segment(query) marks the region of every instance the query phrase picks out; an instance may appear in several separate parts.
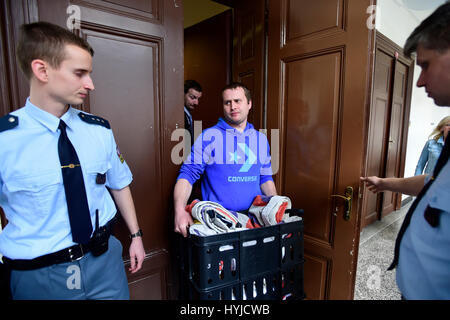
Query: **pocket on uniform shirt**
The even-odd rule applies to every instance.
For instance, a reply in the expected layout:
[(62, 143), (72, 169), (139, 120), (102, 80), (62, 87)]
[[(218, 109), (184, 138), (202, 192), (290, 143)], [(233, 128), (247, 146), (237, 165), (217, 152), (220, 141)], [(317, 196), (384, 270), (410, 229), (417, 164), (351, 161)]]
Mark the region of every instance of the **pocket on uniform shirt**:
[(85, 181), (86, 186), (92, 193), (92, 195), (98, 199), (102, 198), (105, 191), (106, 182), (107, 178), (107, 171), (112, 167), (108, 162), (104, 161), (105, 162), (98, 162), (93, 164), (87, 165), (85, 170), (86, 176), (88, 181)]
[(23, 211), (38, 215), (46, 215), (53, 212), (57, 197), (59, 192), (64, 192), (62, 177), (61, 171), (51, 171), (40, 175), (20, 176), (12, 177), (5, 183), (8, 193), (9, 203), (18, 210), (23, 210)]

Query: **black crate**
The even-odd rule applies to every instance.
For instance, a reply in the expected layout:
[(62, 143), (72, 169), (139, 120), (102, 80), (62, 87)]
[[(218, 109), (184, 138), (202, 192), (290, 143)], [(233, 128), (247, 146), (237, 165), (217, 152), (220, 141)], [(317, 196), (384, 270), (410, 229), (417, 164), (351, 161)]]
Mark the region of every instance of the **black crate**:
[(288, 223), (279, 225), (280, 229), (280, 255), (281, 259), (280, 264), (280, 268), (286, 267), (300, 263), (304, 261), (304, 253), (303, 230), (303, 224), (293, 223)]
[(250, 300), (302, 300), (305, 296), (303, 286), (303, 262), (282, 269), (257, 275), (240, 281), (236, 281), (230, 284), (204, 290), (200, 289), (189, 279), (185, 279), (182, 289), (184, 290), (184, 295), (181, 299), (196, 300)]
[(197, 287), (193, 282), (187, 283), (189, 292), (186, 297), (187, 299), (194, 300), (276, 300), (280, 299), (281, 289), (281, 282), (280, 273), (277, 269), (276, 271), (260, 274), (241, 281), (237, 281), (228, 285), (202, 290)]
[(192, 281), (199, 289), (203, 290), (217, 287), (232, 283), (240, 280), (239, 251), (239, 232), (229, 233), (204, 237), (191, 236), (187, 239), (188, 243), (188, 271), (189, 277)]
[(280, 236), (278, 224), (273, 226), (248, 230), (240, 232), (240, 238), (239, 242), (240, 246), (239, 258), (240, 262), (240, 279), (243, 280), (251, 278), (258, 274), (263, 273), (277, 271), (280, 265)]
[(304, 299), (305, 295), (304, 290), (304, 265), (303, 261), (296, 264), (283, 267), (280, 271), (280, 300), (297, 300)]
[(191, 300), (242, 300), (241, 284), (239, 280), (234, 282), (227, 285), (222, 286), (204, 290), (200, 289), (189, 279), (187, 283), (187, 292), (186, 299)]
[[(188, 278), (184, 282), (188, 287), (186, 296), (190, 299), (237, 300), (249, 300), (280, 299), (284, 297), (292, 297), (297, 299), (303, 297), (303, 221), (299, 221), (267, 227), (204, 237), (192, 235), (183, 240), (181, 258), (188, 260), (179, 262), (182, 269), (182, 277)], [(282, 283), (282, 277), (286, 277), (286, 273), (290, 278), (289, 283)]]
[(280, 273), (277, 269), (270, 272), (263, 273), (246, 279), (240, 282), (241, 296), (241, 300), (279, 300), (281, 289)]

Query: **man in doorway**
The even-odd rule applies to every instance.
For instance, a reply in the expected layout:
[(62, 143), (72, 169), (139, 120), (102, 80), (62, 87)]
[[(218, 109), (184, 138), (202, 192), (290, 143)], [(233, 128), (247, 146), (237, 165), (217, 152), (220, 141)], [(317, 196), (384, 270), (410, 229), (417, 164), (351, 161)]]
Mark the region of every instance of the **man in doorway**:
[(91, 78), (93, 50), (86, 41), (65, 29), (47, 22), (37, 22), (21, 26), (17, 54), (18, 62), (30, 84), (30, 95), (24, 106), (0, 119), (0, 204), (5, 213), (8, 223), (0, 235), (0, 252), (3, 256), (3, 263), (10, 276), (9, 281), (12, 299), (129, 299), (129, 290), (122, 257), (122, 245), (111, 233), (116, 210), (113, 197), (130, 232), (131, 242), (129, 250), (131, 265), (130, 270), (133, 274), (141, 268), (145, 254), (142, 239), (129, 186), (132, 180), (131, 172), (118, 149), (108, 121), (70, 107), (82, 103), (94, 86)]
[(199, 100), (202, 95), (202, 87), (197, 81), (193, 80), (186, 80), (184, 84), (184, 111), (185, 129), (189, 131), (191, 137), (191, 141), (190, 148), (194, 142), (194, 134), (193, 129), (194, 129), (192, 116), (190, 112), (194, 110), (199, 104)]
[(203, 131), (195, 142), (190, 155), (181, 167), (174, 190), (175, 226), (175, 231), (187, 237), (187, 229), (193, 222), (192, 218), (186, 208), (187, 202), (192, 191), (192, 185), (203, 175), (201, 185), (203, 200), (217, 202), (228, 210), (239, 211), (247, 210), (256, 196), (262, 194), (269, 196), (276, 195), (276, 189), (273, 181), (269, 147), (267, 139), (263, 134), (255, 130), (252, 124), (247, 122), (248, 115), (252, 105), (251, 93), (246, 86), (240, 83), (233, 83), (222, 89), (222, 94), (224, 118), (220, 118), (216, 125)]
[[(406, 216), (396, 241), (394, 259), (389, 269), (397, 268), (396, 278), (398, 286), (404, 299), (450, 299), (450, 165), (448, 161), (450, 150), (450, 142), (447, 138), (443, 149), (432, 174), (415, 176), (407, 178), (388, 178), (370, 177), (360, 178), (372, 192), (392, 191), (417, 196)], [(450, 106), (450, 2), (446, 2), (419, 25), (407, 39), (404, 50), (405, 54), (409, 57), (415, 51), (417, 55), (417, 63), (422, 69), (416, 86), (424, 87), (429, 96), (433, 98), (436, 105), (444, 107)]]

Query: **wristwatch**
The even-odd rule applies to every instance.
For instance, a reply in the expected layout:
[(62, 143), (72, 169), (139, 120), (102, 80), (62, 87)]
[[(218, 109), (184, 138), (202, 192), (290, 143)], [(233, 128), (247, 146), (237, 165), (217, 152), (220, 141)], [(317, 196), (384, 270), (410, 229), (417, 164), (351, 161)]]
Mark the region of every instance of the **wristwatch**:
[(143, 235), (143, 233), (141, 229), (139, 229), (136, 233), (132, 234), (130, 234), (130, 238), (132, 239), (136, 237), (142, 237)]

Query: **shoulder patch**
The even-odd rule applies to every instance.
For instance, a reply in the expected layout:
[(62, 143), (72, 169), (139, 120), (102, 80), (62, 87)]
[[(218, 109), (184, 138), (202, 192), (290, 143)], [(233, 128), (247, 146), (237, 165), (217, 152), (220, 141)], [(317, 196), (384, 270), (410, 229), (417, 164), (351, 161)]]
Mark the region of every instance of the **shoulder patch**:
[(19, 121), (18, 117), (10, 114), (8, 114), (5, 116), (0, 118), (0, 132), (1, 132), (14, 128), (18, 125)]
[(107, 120), (100, 117), (88, 114), (81, 112), (79, 112), (78, 115), (82, 121), (92, 124), (100, 125), (108, 129), (110, 129), (111, 128), (109, 123)]

